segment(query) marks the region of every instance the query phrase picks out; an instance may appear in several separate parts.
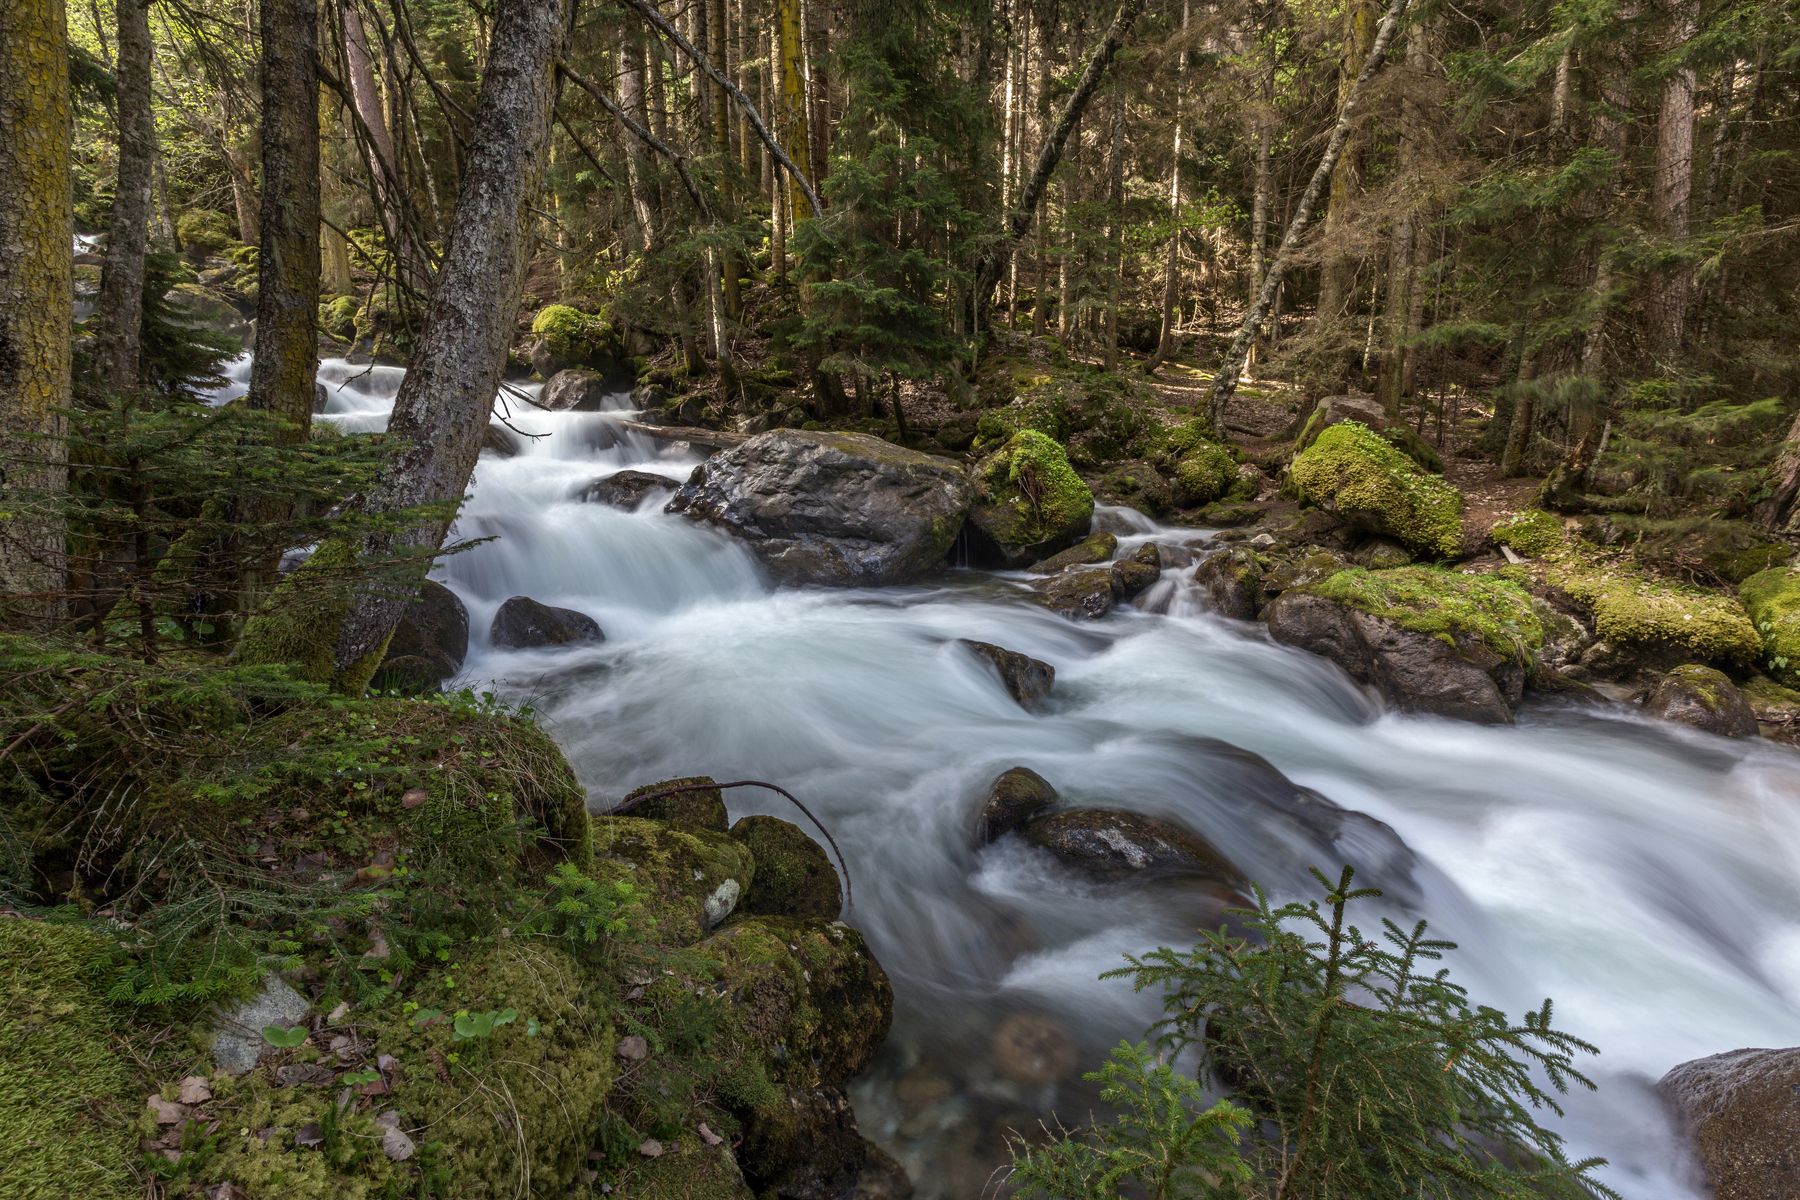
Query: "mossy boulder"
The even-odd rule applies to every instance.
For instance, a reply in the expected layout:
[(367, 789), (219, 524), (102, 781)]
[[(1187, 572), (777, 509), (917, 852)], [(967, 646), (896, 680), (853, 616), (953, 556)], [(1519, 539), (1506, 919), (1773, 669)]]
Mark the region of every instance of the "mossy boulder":
[(842, 890), (838, 875), (824, 849), (796, 824), (774, 817), (755, 814), (741, 819), (730, 829), (730, 836), (748, 847), (754, 861), (753, 881), (739, 908), (748, 915), (836, 919), (842, 910)]
[(1028, 569), (1032, 574), (1054, 574), (1068, 567), (1092, 565), (1110, 562), (1118, 548), (1118, 537), (1109, 531), (1099, 531), (1088, 536), (1069, 548), (1031, 565)]
[(356, 296), (338, 295), (320, 301), (318, 312), (318, 322), (321, 329), (340, 341), (349, 342), (356, 337), (360, 301)]
[(144, 1093), (133, 1068), (114, 1043), (120, 1024), (104, 998), (116, 944), (101, 933), (76, 925), (0, 916), (0, 1124), (8, 1139), (0, 1180), (0, 1193), (23, 1200), (127, 1200), (144, 1195), (144, 1185), (136, 1176), (139, 1155), (132, 1126)]
[(609, 385), (621, 389), (630, 387), (635, 378), (623, 340), (613, 325), (602, 317), (585, 313), (569, 305), (553, 304), (539, 310), (532, 322), (532, 341), (527, 353), (533, 368), (542, 378), (549, 380), (559, 372), (575, 368), (585, 368), (600, 373)]
[(1646, 714), (1728, 737), (1753, 737), (1758, 735), (1757, 718), (1749, 702), (1728, 677), (1716, 669), (1696, 664), (1687, 664), (1667, 673), (1650, 692), (1644, 704)]
[(1233, 490), (1238, 480), (1238, 463), (1228, 448), (1215, 442), (1200, 442), (1182, 454), (1172, 470), (1176, 502), (1183, 507), (1194, 507), (1209, 504), (1224, 497)]
[(1254, 549), (1243, 545), (1234, 545), (1218, 550), (1201, 561), (1194, 570), (1193, 579), (1210, 601), (1214, 610), (1222, 616), (1242, 620), (1253, 619), (1261, 607), (1263, 562)]
[(1321, 398), (1300, 428), (1294, 444), (1296, 454), (1310, 447), (1326, 429), (1346, 421), (1359, 422), (1374, 431), (1428, 472), (1441, 473), (1443, 466), (1441, 457), (1436, 450), (1408, 425), (1389, 416), (1378, 401), (1369, 396), (1340, 395)]
[(671, 1141), (658, 1140), (655, 1145), (656, 1154), (651, 1158), (640, 1151), (625, 1178), (612, 1188), (611, 1194), (625, 1200), (753, 1200), (757, 1197), (744, 1178), (736, 1158), (728, 1146), (709, 1146), (697, 1135), (685, 1135)]
[(749, 847), (723, 834), (696, 828), (682, 828), (635, 816), (600, 816), (592, 821), (596, 862), (604, 875), (607, 864), (650, 896), (645, 912), (658, 940), (676, 944), (689, 944), (730, 916), (754, 883), (755, 863)]
[(1752, 576), (1744, 581), (1738, 592), (1760, 641), (1764, 661), (1770, 674), (1783, 683), (1800, 685), (1800, 568), (1772, 568)]
[(1489, 533), (1494, 542), (1519, 554), (1534, 558), (1547, 558), (1565, 549), (1569, 541), (1562, 518), (1541, 509), (1526, 509), (1511, 517), (1496, 523)]
[(176, 234), (185, 253), (195, 260), (223, 253), (237, 241), (231, 219), (223, 212), (207, 209), (191, 209), (180, 213), (176, 220)]
[(1282, 593), (1265, 612), (1274, 639), (1331, 658), (1357, 681), (1371, 686), (1401, 710), (1498, 723), (1509, 723), (1544, 637), (1528, 594), (1512, 581), (1415, 567), (1379, 571), (1343, 570), (1316, 584)]
[(1160, 546), (1153, 542), (1147, 542), (1129, 555), (1112, 564), (1116, 592), (1120, 599), (1129, 600), (1141, 594), (1160, 580), (1163, 562)]
[(1301, 498), (1363, 531), (1394, 537), (1418, 553), (1449, 559), (1461, 553), (1461, 494), (1450, 484), (1425, 472), (1392, 445), (1360, 422), (1344, 421), (1327, 428), (1312, 445), (1294, 458), (1289, 475)]
[(1023, 709), (1035, 709), (1047, 698), (1054, 684), (1055, 670), (1052, 665), (994, 644), (959, 638), (959, 644), (993, 668), (1007, 692)]
[(1662, 668), (1694, 661), (1713, 664), (1747, 666), (1756, 662), (1763, 652), (1763, 642), (1744, 605), (1731, 596), (1694, 587), (1655, 580), (1628, 569), (1585, 569), (1578, 566), (1552, 572), (1553, 583), (1592, 613), (1597, 636), (1645, 667)]
[(975, 842), (977, 846), (986, 845), (1018, 829), (1054, 805), (1058, 797), (1056, 789), (1041, 775), (1027, 767), (1019, 766), (1005, 771), (993, 781), (984, 797), (976, 819)]
[(1053, 612), (1073, 620), (1098, 620), (1111, 612), (1120, 598), (1120, 582), (1110, 567), (1070, 568), (1032, 582), (1031, 599)]
[(1022, 567), (1075, 544), (1089, 533), (1094, 509), (1094, 494), (1072, 469), (1060, 443), (1040, 432), (1028, 429), (1019, 432), (980, 464), (976, 475), (977, 497), (968, 519), (969, 542), (973, 558), (980, 564), (1009, 568)]
[(725, 834), (731, 826), (722, 790), (710, 776), (700, 776), (666, 780), (634, 789), (621, 802), (621, 808), (632, 816), (665, 822), (669, 824)]

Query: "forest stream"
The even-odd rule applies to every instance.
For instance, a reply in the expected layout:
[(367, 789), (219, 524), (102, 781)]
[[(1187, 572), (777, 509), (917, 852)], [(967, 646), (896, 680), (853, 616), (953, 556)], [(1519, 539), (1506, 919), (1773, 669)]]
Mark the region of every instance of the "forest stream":
[[(472, 641), (461, 683), (534, 707), (603, 807), (641, 783), (688, 774), (774, 781), (804, 799), (841, 845), (855, 888), (848, 919), (865, 932), (896, 987), (895, 1027), (877, 1067), (853, 1089), (861, 1127), (907, 1166), (923, 1198), (973, 1196), (1003, 1159), (998, 1132), (1087, 1112), (1078, 1076), (1155, 1015), (1148, 998), (1096, 977), (1128, 950), (1183, 943), (1218, 910), (1210, 898), (1167, 886), (1102, 887), (1079, 880), (1013, 838), (973, 851), (973, 810), (995, 774), (1025, 764), (1049, 779), (1067, 800), (1178, 818), (1199, 830), (1280, 900), (1307, 891), (1306, 867), (1355, 863), (1397, 919), (1430, 913), (1435, 931), (1462, 943), (1452, 968), (1475, 992), (1515, 1013), (1555, 996), (1560, 1025), (1600, 1045), (1597, 1096), (1576, 1095), (1562, 1124), (1573, 1154), (1610, 1157), (1606, 1179), (1632, 1198), (1696, 1198), (1651, 1083), (1675, 1063), (1739, 1046), (1792, 1044), (1800, 1035), (1800, 921), (1790, 884), (1800, 863), (1800, 757), (1764, 740), (1729, 741), (1614, 710), (1530, 703), (1510, 728), (1389, 714), (1325, 660), (1271, 643), (1260, 627), (1211, 615), (1187, 578), (1210, 538), (1204, 530), (1160, 526), (1129, 510), (1103, 507), (1095, 522), (1119, 532), (1121, 555), (1152, 539), (1165, 548), (1162, 581), (1102, 622), (1075, 624), (1024, 601), (1016, 577), (957, 569), (932, 586), (860, 590), (770, 589), (741, 544), (661, 510), (661, 496), (632, 513), (580, 499), (587, 483), (626, 468), (686, 478), (698, 455), (620, 426), (628, 396), (593, 414), (505, 406), (528, 440), (512, 458), (484, 451), (454, 537), (492, 539), (445, 559), (438, 573), (469, 607)], [(592, 615), (606, 632), (603, 644), (532, 651), (494, 649), (485, 632), (498, 605), (518, 594)], [(404, 371), (325, 360), (326, 418), (347, 430), (380, 429)], [(1054, 664), (1057, 683), (1043, 712), (1024, 712), (956, 639), (988, 640)], [(732, 791), (732, 811), (795, 815), (766, 791)], [(1040, 1061), (1007, 1062), (1008, 1021)], [(1062, 1080), (1024, 1083), (1049, 1058)]]

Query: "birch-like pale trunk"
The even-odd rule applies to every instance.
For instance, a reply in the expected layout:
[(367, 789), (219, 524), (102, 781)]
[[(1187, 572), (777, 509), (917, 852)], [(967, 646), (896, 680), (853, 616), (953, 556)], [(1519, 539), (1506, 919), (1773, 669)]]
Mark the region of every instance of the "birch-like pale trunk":
[(1219, 369), (1209, 397), (1208, 418), (1215, 429), (1221, 428), (1225, 408), (1234, 394), (1243, 371), (1247, 354), (1259, 326), (1270, 310), (1286, 270), (1347, 141), (1360, 99), (1385, 59), (1405, 12), (1409, 0), (1389, 0), (1363, 66), (1345, 97), (1322, 158), (1298, 204), (1264, 278), (1261, 287)]

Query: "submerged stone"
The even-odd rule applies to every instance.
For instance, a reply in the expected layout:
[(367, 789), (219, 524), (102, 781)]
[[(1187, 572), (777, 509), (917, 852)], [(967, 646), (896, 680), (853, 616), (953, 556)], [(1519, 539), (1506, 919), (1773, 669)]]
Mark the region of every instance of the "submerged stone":
[(959, 638), (957, 643), (989, 663), (997, 672), (1009, 695), (1024, 709), (1036, 708), (1050, 693), (1055, 680), (1055, 668), (1049, 664), (994, 644)]
[(545, 605), (528, 597), (514, 596), (503, 603), (495, 614), (490, 630), (490, 638), (496, 646), (511, 649), (525, 649), (605, 641), (600, 626), (592, 618), (573, 610)]

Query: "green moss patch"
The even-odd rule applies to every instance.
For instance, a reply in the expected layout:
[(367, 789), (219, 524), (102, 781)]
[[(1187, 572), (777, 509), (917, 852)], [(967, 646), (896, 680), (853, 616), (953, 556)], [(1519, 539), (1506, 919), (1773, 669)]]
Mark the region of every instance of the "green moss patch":
[(1070, 465), (1061, 445), (1043, 433), (1028, 429), (1015, 434), (1004, 446), (984, 461), (978, 471), (981, 499), (970, 519), (985, 536), (998, 546), (1010, 565), (1023, 565), (1044, 550), (1056, 549), (1087, 532), (1094, 509), (1094, 495)]
[(131, 1124), (144, 1091), (136, 1085), (134, 1072), (114, 1047), (115, 1021), (103, 998), (116, 948), (108, 938), (81, 927), (0, 915), (0, 1125), (8, 1140), (0, 1169), (0, 1193), (18, 1200), (125, 1200), (145, 1194), (132, 1172), (138, 1156)]
[(1510, 548), (1520, 554), (1535, 558), (1545, 558), (1566, 548), (1569, 539), (1561, 519), (1541, 509), (1528, 509), (1492, 526), (1491, 535), (1496, 543)]
[(1292, 462), (1290, 477), (1301, 498), (1371, 531), (1391, 535), (1420, 553), (1450, 558), (1460, 553), (1462, 496), (1452, 485), (1419, 469), (1412, 461), (1365, 425), (1345, 420), (1328, 428)]
[(1751, 576), (1741, 585), (1740, 595), (1757, 634), (1769, 669), (1776, 679), (1789, 684), (1800, 683), (1800, 568), (1774, 568)]
[(1630, 570), (1588, 569), (1576, 564), (1552, 567), (1551, 581), (1593, 613), (1597, 635), (1606, 641), (1625, 647), (1670, 651), (1684, 657), (1707, 662), (1754, 663), (1763, 645), (1742, 604), (1730, 596), (1692, 587), (1661, 582)]
[(1381, 570), (1352, 569), (1340, 571), (1302, 590), (1335, 601), (1453, 645), (1462, 640), (1474, 640), (1515, 661), (1526, 665), (1543, 645), (1543, 631), (1526, 591), (1516, 583), (1491, 576), (1464, 574), (1431, 568), (1410, 566)]

